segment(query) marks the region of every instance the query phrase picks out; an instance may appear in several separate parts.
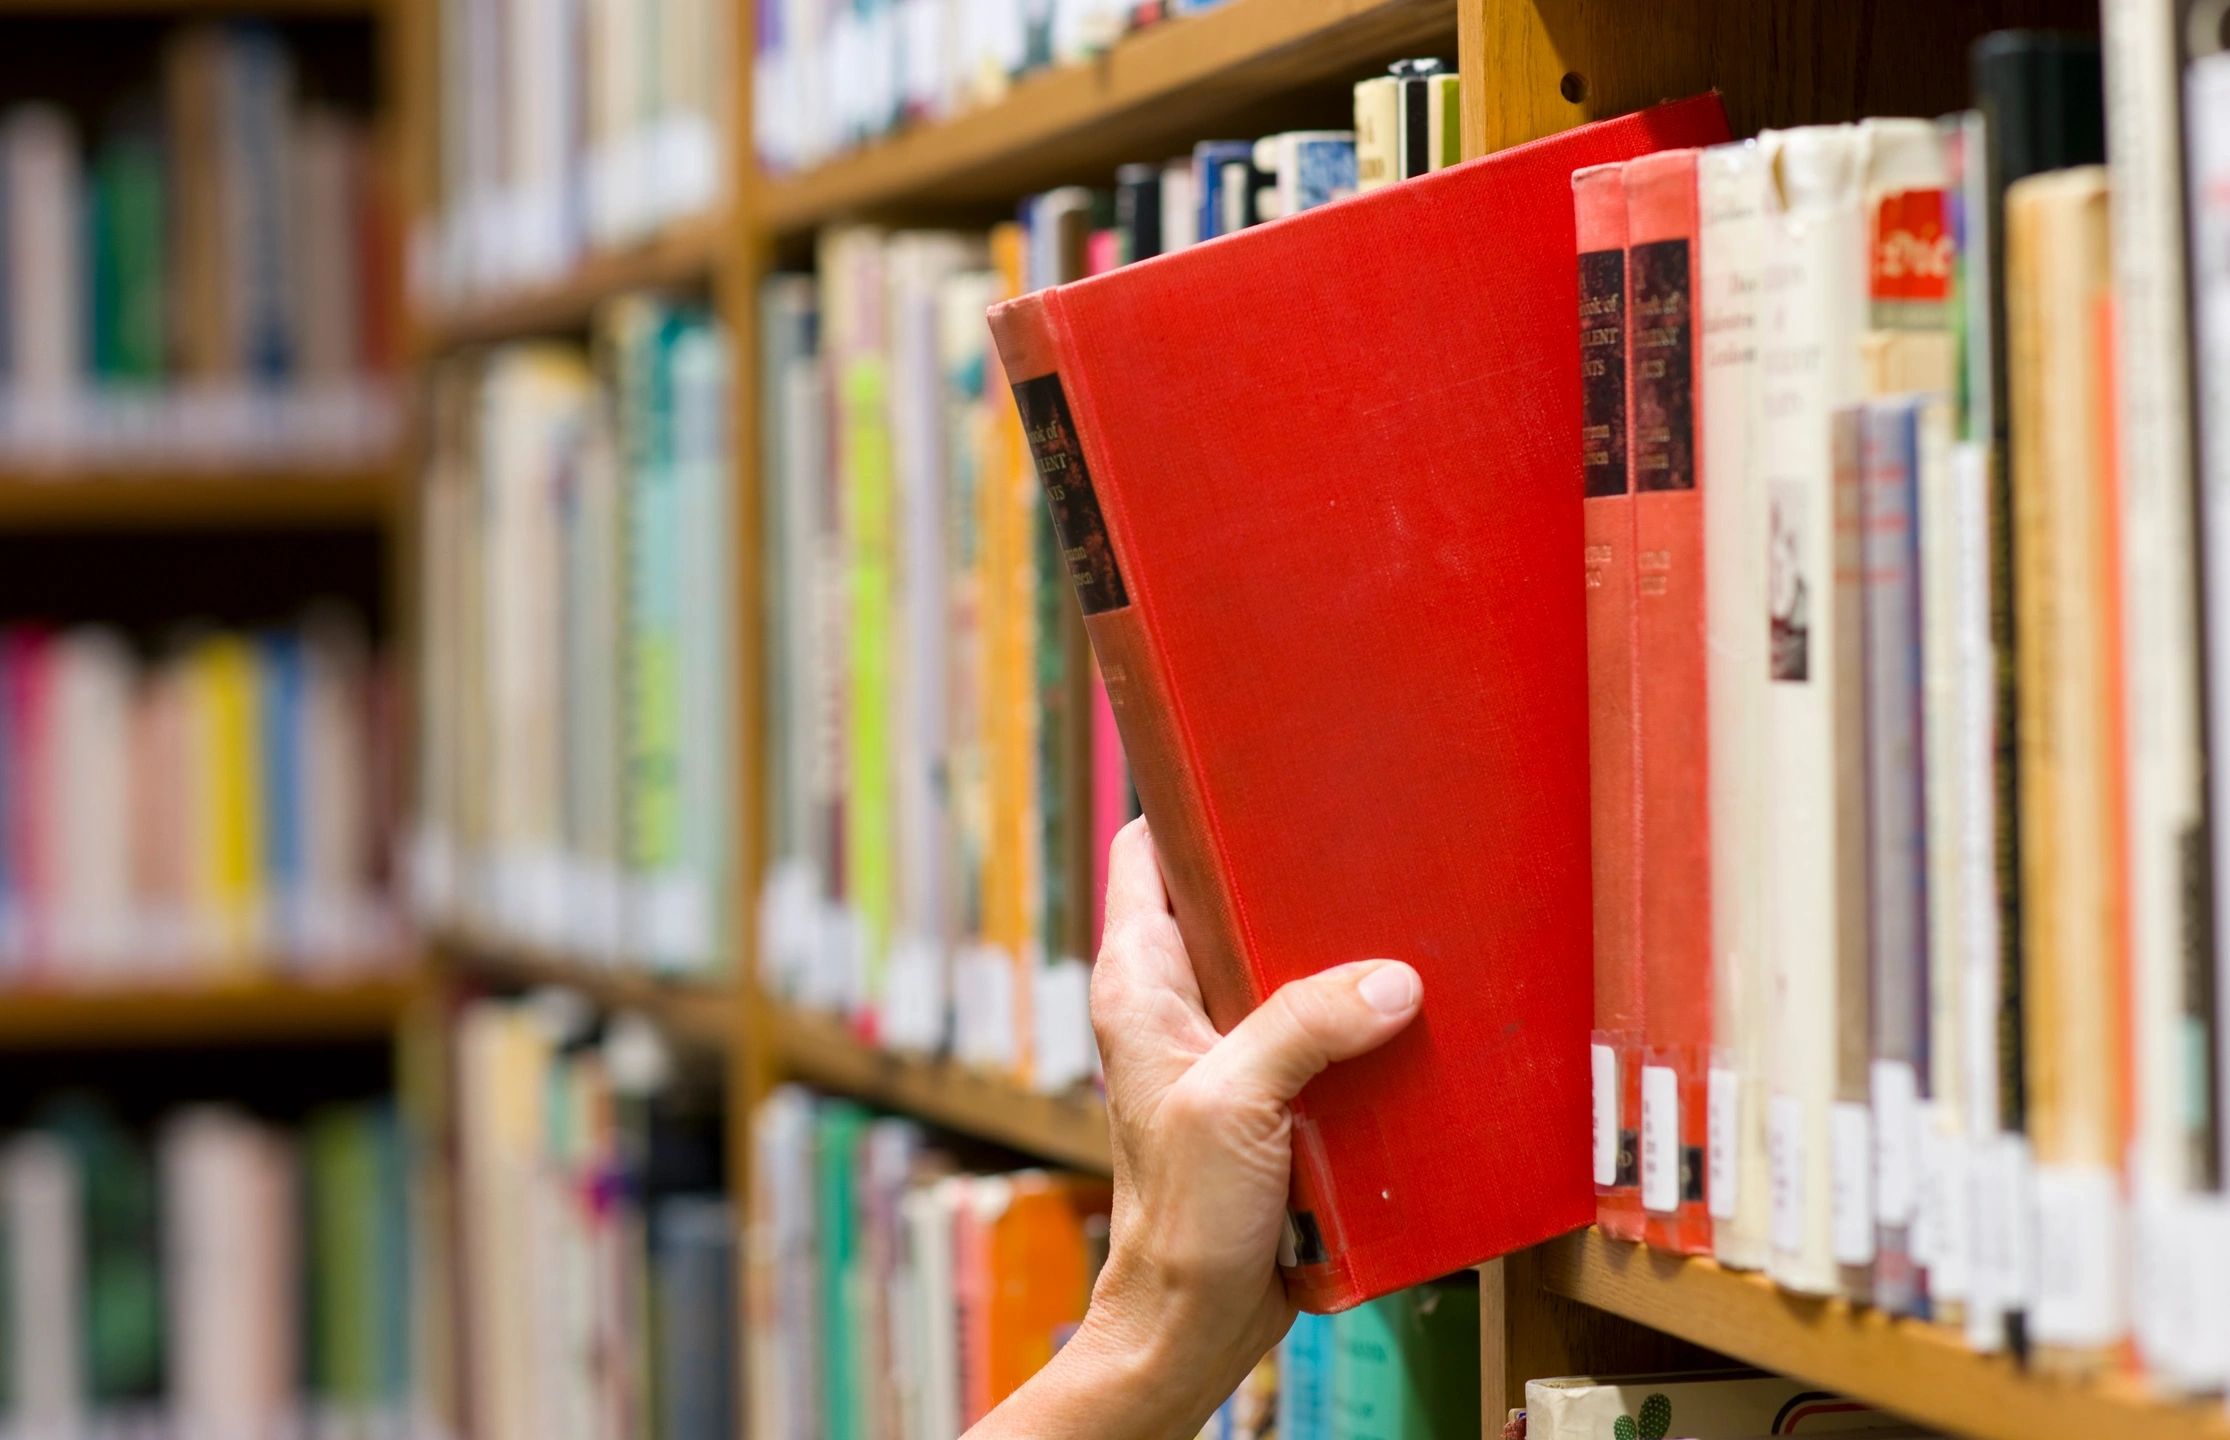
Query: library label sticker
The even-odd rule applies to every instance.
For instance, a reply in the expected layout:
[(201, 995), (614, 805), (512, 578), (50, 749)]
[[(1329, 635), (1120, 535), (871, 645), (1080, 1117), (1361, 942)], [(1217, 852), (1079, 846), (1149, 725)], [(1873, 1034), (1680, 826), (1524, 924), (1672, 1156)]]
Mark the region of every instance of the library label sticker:
[(1917, 1203), (1921, 1115), (1916, 1074), (1911, 1063), (1887, 1059), (1873, 1062), (1871, 1073), (1874, 1137), (1874, 1202), (1877, 1219), (1883, 1226), (1902, 1227), (1912, 1223)]
[(2126, 1273), (2118, 1174), (2111, 1166), (2039, 1165), (2035, 1173), (2035, 1203), (2039, 1264), (2036, 1271), (2035, 1337), (2041, 1344), (2098, 1349), (2112, 1344), (2123, 1335), (2123, 1277)]
[(1768, 1153), (1770, 1184), (1770, 1228), (1774, 1249), (1794, 1255), (1802, 1251), (1805, 1207), (1803, 1105), (1796, 1097), (1776, 1093), (1770, 1100), (1768, 1119)]
[(1831, 1206), (1832, 1255), (1838, 1264), (1852, 1266), (1872, 1264), (1875, 1253), (1875, 1242), (1871, 1176), (1871, 1112), (1864, 1103), (1838, 1101), (1830, 1109)]
[(1590, 1047), (1593, 1099), (1593, 1182), (1601, 1188), (1616, 1185), (1618, 1169), (1618, 1086), (1616, 1053), (1610, 1045), (1594, 1042)]
[(1670, 1067), (1645, 1065), (1641, 1070), (1641, 1190), (1644, 1209), (1657, 1215), (1677, 1212), (1680, 1200), (1680, 1147), (1679, 1092), (1677, 1072)]
[(1971, 1170), (1967, 1140), (1945, 1122), (1931, 1128), (1926, 1149), (1927, 1170), (1921, 1216), (1925, 1233), (1925, 1253), (1931, 1297), (1941, 1302), (1965, 1302), (1970, 1292)]
[(1709, 1069), (1707, 1099), (1708, 1145), (1707, 1191), (1710, 1213), (1715, 1220), (1733, 1220), (1739, 1205), (1741, 1079), (1737, 1071), (1716, 1065)]

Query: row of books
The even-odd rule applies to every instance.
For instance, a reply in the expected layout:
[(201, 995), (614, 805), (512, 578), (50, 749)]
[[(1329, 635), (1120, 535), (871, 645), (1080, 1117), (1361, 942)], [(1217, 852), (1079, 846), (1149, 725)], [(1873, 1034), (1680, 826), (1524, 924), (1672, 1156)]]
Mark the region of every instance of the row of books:
[(835, 0), (772, 0), (758, 7), (755, 52), (753, 137), (762, 166), (776, 173), (805, 169), (910, 124), (931, 123), (996, 100), (1016, 78), (1050, 66), (1081, 63), (1138, 27), (1211, 8), (1220, 0)]
[(2215, 1279), (2225, 1237), (2218, 1011), (2225, 938), (2213, 923), (2206, 747), (2230, 718), (2200, 648), (2224, 571), (2198, 462), (2216, 457), (2214, 382), (2230, 365), (2186, 300), (2187, 257), (2207, 317), (2230, 69), (2199, 61), (2183, 117), (2165, 6), (2110, 4), (2106, 83), (2096, 41), (2036, 34), (1985, 36), (1972, 53), (1975, 113), (1779, 131), (1724, 148), (1666, 153), (1574, 175), (1583, 386), (1596, 957), (1594, 1170), (1605, 1231), (1768, 1271), (1785, 1286), (1958, 1321), (1981, 1348), (2035, 1343), (2058, 1365), (2110, 1365), (2132, 1333), (2147, 1370), (2172, 1387), (2220, 1386), (2230, 1366)]
[(386, 902), (397, 755), (389, 685), (359, 628), (340, 614), (321, 614), (290, 630), (186, 635), (148, 660), (122, 634), (99, 628), (0, 631), (0, 976), (13, 985), (99, 984), (162, 978), (240, 977), (251, 966), (327, 974), (395, 953), (394, 918)]
[(522, 343), (451, 363), (435, 379), (434, 442), (424, 485), (418, 800), (411, 883), (422, 916), (589, 961), (698, 973), (723, 962), (733, 847), (731, 475), (726, 427), (730, 380), (725, 338), (703, 308), (627, 297), (600, 318), (593, 354), (574, 344)]
[(164, 42), (159, 96), (132, 102), (90, 148), (62, 109), (24, 103), (0, 118), (0, 452), (28, 460), (347, 461), (385, 455), (396, 434), (391, 381), (398, 362), (395, 210), (365, 122), (326, 102), (301, 98), (288, 48), (277, 32), (249, 24), (185, 27)]
[(458, 1278), (463, 1298), (459, 1355), (469, 1378), (464, 1432), (493, 1440), (535, 1440), (555, 1434), (654, 1435), (673, 1440), (719, 1440), (736, 1434), (736, 1215), (724, 1194), (719, 1120), (679, 1082), (655, 1032), (626, 1017), (599, 1025), (571, 996), (548, 994), (520, 1000), (479, 1000), (466, 1005), (456, 1020)]
[(560, 275), (590, 252), (638, 243), (677, 221), (706, 216), (718, 205), (724, 182), (733, 7), (710, 0), (648, 0), (628, 5), (577, 0), (444, 0), (439, 7), (440, 212), (414, 257), (414, 287), (434, 301), (451, 303)]
[(769, 857), (760, 910), (761, 967), (768, 985), (796, 1002), (848, 1014), (883, 1044), (956, 1056), (1058, 1091), (1096, 1070), (1085, 1004), (1109, 842), (1136, 809), (1104, 687), (1097, 678), (1013, 403), (999, 376), (982, 315), (992, 301), (1183, 247), (1451, 161), (1453, 126), (1397, 123), (1398, 86), (1413, 83), (1442, 100), (1454, 93), (1431, 61), (1357, 87), (1358, 132), (1291, 132), (1256, 141), (1205, 141), (1186, 159), (1124, 167), (1112, 193), (1069, 187), (1026, 200), (1019, 221), (986, 235), (841, 229), (821, 236), (818, 276), (775, 276), (762, 294)]
[(410, 1318), (426, 1279), (412, 1140), (393, 1107), (381, 1101), (316, 1110), (298, 1127), (281, 1127), (214, 1105), (179, 1111), (147, 1135), (88, 1098), (49, 1104), (33, 1126), (0, 1142), (0, 1249), (6, 1260), (0, 1303), (0, 1416), (17, 1436), (275, 1437), (288, 1434), (395, 1435), (424, 1432), (414, 1386), (419, 1364)]
[[(960, 1434), (1035, 1374), (1079, 1326), (1108, 1245), (1108, 1183), (1039, 1171), (985, 1173), (970, 1169), (908, 1119), (878, 1116), (851, 1102), (785, 1085), (766, 1098), (754, 1119), (746, 1297), (751, 1433), (772, 1440), (852, 1440), (869, 1435), (925, 1440)], [(1334, 1317), (1305, 1315), (1201, 1431), (1201, 1440), (1476, 1437), (1480, 1432), (1478, 1283), (1469, 1273), (1448, 1282), (1396, 1293)]]
[(1636, 1375), (1545, 1377), (1526, 1382), (1524, 1409), (1512, 1412), (1501, 1434), (1508, 1440), (1662, 1440), (1671, 1435), (1688, 1440), (1758, 1440), (1768, 1436), (1855, 1434), (1874, 1440), (1921, 1440), (1921, 1432), (1876, 1409), (1789, 1378), (1745, 1369)]

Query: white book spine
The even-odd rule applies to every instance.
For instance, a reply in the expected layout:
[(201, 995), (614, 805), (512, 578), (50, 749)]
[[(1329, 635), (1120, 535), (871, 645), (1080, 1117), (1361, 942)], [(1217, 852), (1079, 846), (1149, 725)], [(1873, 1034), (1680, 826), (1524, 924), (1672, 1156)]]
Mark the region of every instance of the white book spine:
[(1766, 970), (1764, 960), (1765, 779), (1754, 761), (1766, 741), (1767, 678), (1766, 504), (1763, 489), (1764, 458), (1753, 447), (1766, 193), (1765, 154), (1753, 141), (1706, 150), (1697, 167), (1703, 344), (1702, 433), (1710, 754), (1714, 1021), (1713, 1085), (1725, 1098), (1712, 1107), (1711, 1153), (1721, 1158), (1710, 1183), (1716, 1256), (1724, 1263), (1758, 1269), (1767, 1258), (1766, 1085)]
[(1769, 519), (1768, 602), (1772, 625), (1766, 747), (1769, 846), (1764, 869), (1766, 951), (1771, 978), (1773, 1097), (1786, 1120), (1775, 1129), (1774, 1187), (1787, 1214), (1776, 1229), (1771, 1265), (1775, 1278), (1799, 1292), (1832, 1293), (1837, 1285), (1830, 1202), (1833, 1178), (1830, 1115), (1838, 1077), (1837, 947), (1848, 943), (1838, 890), (1847, 837), (1838, 806), (1837, 775), (1859, 737), (1842, 734), (1851, 698), (1841, 693), (1838, 659), (1850, 617), (1838, 599), (1838, 501), (1831, 429), (1835, 412), (1859, 399), (1858, 343), (1865, 307), (1865, 234), (1860, 209), (1861, 141), (1849, 127), (1821, 127), (1766, 135), (1780, 184), (1769, 202), (1768, 258), (1763, 271), (1758, 440), (1770, 458), (1763, 484)]
[[(2110, 144), (2122, 544), (2129, 884), (2136, 1134), (2132, 1151), (2141, 1222), (2190, 1186), (2188, 1134), (2206, 1118), (2188, 1113), (2185, 977), (2213, 907), (2204, 858), (2206, 821), (2199, 679), (2198, 580), (2194, 570), (2195, 460), (2192, 450), (2190, 324), (2175, 6), (2171, 0), (2106, 0), (2103, 11)], [(2169, 1385), (2187, 1388), (2221, 1381), (2230, 1356), (2185, 1354), (2178, 1342), (2191, 1323), (2141, 1299), (2133, 1319), (2149, 1370)]]

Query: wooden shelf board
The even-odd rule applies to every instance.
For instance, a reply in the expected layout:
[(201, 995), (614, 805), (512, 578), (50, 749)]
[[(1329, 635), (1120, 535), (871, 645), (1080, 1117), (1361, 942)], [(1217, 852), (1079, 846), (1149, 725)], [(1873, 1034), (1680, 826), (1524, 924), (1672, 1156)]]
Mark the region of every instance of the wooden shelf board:
[(111, 528), (197, 526), (289, 526), (385, 523), (394, 516), (401, 493), (395, 465), (330, 469), (205, 468), (192, 470), (51, 467), (35, 469), (0, 468), (0, 528)]
[(2092, 1440), (2101, 1436), (2144, 1435), (2150, 1440), (2226, 1440), (2230, 1426), (2219, 1403), (2167, 1403), (2149, 1397), (2140, 1383), (2120, 1375), (2090, 1380), (2020, 1371), (2007, 1357), (1975, 1354), (1961, 1335), (1939, 1324), (1899, 1319), (1842, 1301), (1808, 1298), (1782, 1291), (1764, 1276), (1734, 1271), (1706, 1259), (1687, 1259), (1608, 1239), (1593, 1228), (1540, 1247), (1536, 1260), (1544, 1289), (1755, 1365), (1797, 1377), (1883, 1408), (1910, 1420), (1975, 1440)]
[(1116, 165), (1131, 161), (1158, 161), (1189, 147), (1209, 127), (1263, 102), (1311, 85), (1365, 77), (1377, 62), (1406, 53), (1455, 53), (1458, 4), (1453, 0), (1231, 0), (1221, 8), (1146, 28), (1092, 61), (1023, 78), (1000, 100), (938, 123), (901, 132), (807, 172), (762, 180), (751, 214), (776, 232), (800, 231), (842, 216), (897, 208), (1008, 200), (1052, 184), (1104, 180)]
[(1032, 1093), (948, 1061), (920, 1059), (883, 1051), (859, 1039), (838, 1020), (794, 1007), (777, 1007), (773, 1025), (782, 1070), (790, 1077), (964, 1134), (1079, 1170), (1100, 1174), (1110, 1173), (1112, 1162), (1106, 1110), (1097, 1095), (1054, 1096)]
[(0, 18), (34, 17), (44, 19), (170, 17), (377, 18), (387, 9), (388, 0), (0, 0)]
[(599, 967), (568, 957), (540, 953), (528, 947), (451, 931), (440, 937), (440, 948), (461, 975), (508, 988), (558, 987), (576, 991), (606, 1011), (633, 1011), (651, 1018), (671, 1037), (695, 1049), (725, 1053), (733, 1048), (741, 1029), (737, 992), (728, 983), (655, 975), (635, 968)]
[(726, 226), (718, 216), (677, 223), (643, 244), (589, 255), (567, 275), (544, 284), (423, 314), (418, 325), (423, 349), (433, 352), (524, 337), (575, 332), (585, 329), (597, 308), (611, 298), (633, 291), (706, 285), (713, 272)]
[(359, 968), (329, 979), (267, 977), (223, 982), (134, 983), (112, 987), (0, 989), (0, 1050), (103, 1048), (121, 1046), (373, 1038), (395, 1030), (422, 989), (414, 967), (400, 962)]

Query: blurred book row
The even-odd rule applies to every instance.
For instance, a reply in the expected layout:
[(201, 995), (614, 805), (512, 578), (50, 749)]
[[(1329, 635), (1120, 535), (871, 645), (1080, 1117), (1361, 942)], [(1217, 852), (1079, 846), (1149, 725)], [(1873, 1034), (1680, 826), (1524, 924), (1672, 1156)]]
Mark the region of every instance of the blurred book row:
[(0, 1412), (6, 1433), (21, 1440), (276, 1440), (282, 1436), (399, 1437), (434, 1433), (415, 1415), (412, 1309), (429, 1277), (420, 1244), (424, 1217), (414, 1190), (412, 1140), (388, 1103), (329, 1106), (295, 1127), (273, 1125), (226, 1107), (181, 1109), (148, 1132), (121, 1122), (93, 1100), (75, 1099), (51, 1103), (32, 1126), (0, 1143)]
[(544, 993), (522, 1001), (475, 1001), (457, 1017), (458, 1140), (456, 1181), (460, 1210), (461, 1358), (468, 1374), (466, 1433), (492, 1440), (533, 1440), (559, 1434), (713, 1440), (736, 1435), (735, 1216), (724, 1191), (720, 1118), (677, 1083), (656, 1034), (628, 1019), (603, 1023), (561, 993)]
[(276, 31), (240, 24), (184, 28), (165, 42), (154, 92), (125, 101), (89, 141), (69, 112), (45, 103), (20, 104), (0, 119), (0, 455), (20, 464), (161, 462), (165, 465), (348, 462), (384, 457), (397, 437), (393, 380), (400, 358), (395, 214), (366, 121), (304, 91), (286, 45)]
[(704, 974), (725, 955), (733, 818), (730, 472), (726, 422), (730, 384), (726, 342), (705, 310), (630, 298), (608, 308), (591, 350), (556, 342), (510, 345), (444, 368), (435, 383), (435, 442), (424, 485), (418, 826), (412, 863), (415, 898), (425, 918), (584, 960)]
[(299, 973), (334, 973), (395, 952), (394, 920), (384, 902), (399, 757), (386, 673), (355, 626), (336, 614), (320, 614), (296, 628), (253, 633), (186, 633), (148, 658), (119, 633), (101, 628), (0, 630), (0, 978), (17, 985), (235, 978), (277, 967)]
[(452, 302), (560, 276), (588, 253), (639, 243), (674, 222), (711, 213), (723, 193), (733, 8), (714, 0), (646, 0), (632, 4), (598, 4), (577, 0), (444, 0), (440, 7), (440, 198), (438, 214), (418, 243), (413, 266), (415, 287), (423, 298)]
[(833, 229), (820, 235), (817, 274), (773, 276), (761, 295), (769, 848), (758, 918), (763, 981), (791, 1001), (847, 1015), (863, 1033), (900, 1050), (943, 1052), (1052, 1091), (1089, 1079), (1098, 1065), (1087, 1018), (1088, 957), (1096, 952), (1109, 842), (1137, 808), (1110, 705), (1082, 630), (1068, 575), (983, 318), (994, 301), (1173, 250), (1448, 163), (1455, 157), (1454, 77), (1435, 61), (1412, 61), (1356, 87), (1356, 128), (1201, 143), (1187, 158), (1122, 167), (1112, 192), (1069, 187), (1027, 199), (1016, 222), (982, 233)]
[(756, 9), (753, 137), (762, 166), (775, 173), (805, 169), (908, 125), (938, 121), (997, 100), (1014, 80), (1049, 66), (1079, 63), (1108, 48), (1128, 32), (1169, 18), (1212, 8), (1223, 0), (794, 0), (770, 0)]

